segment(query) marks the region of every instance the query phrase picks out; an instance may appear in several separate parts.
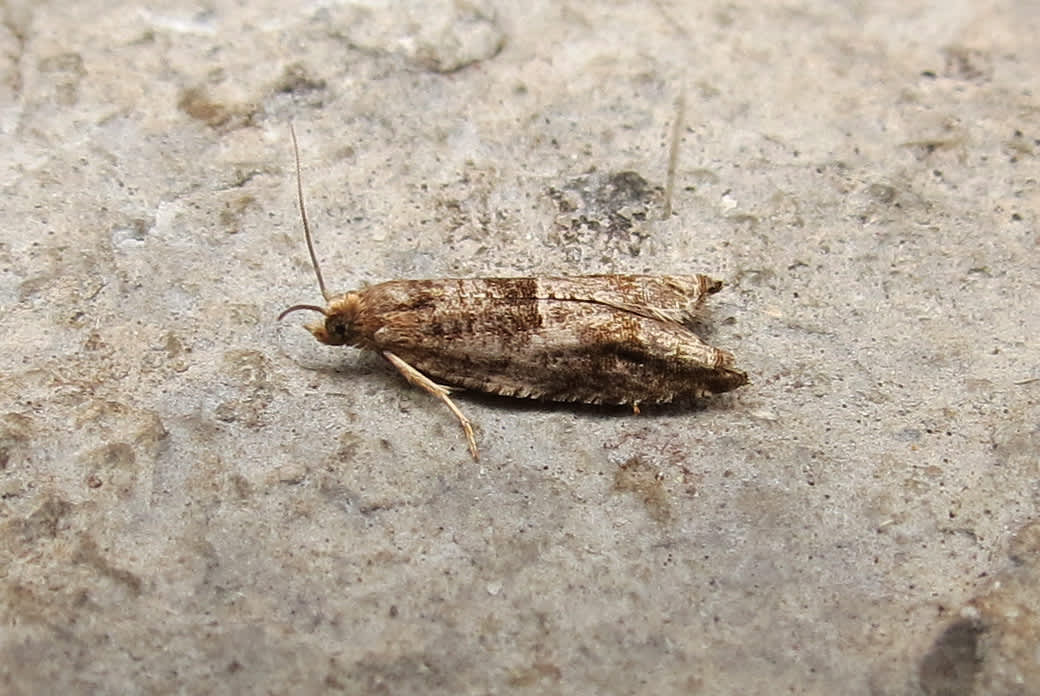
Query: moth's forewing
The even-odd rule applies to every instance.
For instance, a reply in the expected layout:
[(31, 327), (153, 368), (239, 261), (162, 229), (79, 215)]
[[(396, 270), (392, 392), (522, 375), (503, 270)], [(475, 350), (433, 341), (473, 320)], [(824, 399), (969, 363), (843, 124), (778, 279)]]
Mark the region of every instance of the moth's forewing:
[(606, 275), (591, 276), (539, 278), (536, 298), (541, 299), (556, 299), (578, 301), (592, 301), (651, 318), (688, 324), (696, 318), (707, 296), (721, 289), (722, 283), (704, 275), (697, 274), (688, 276)]
[(748, 382), (745, 373), (732, 369), (732, 355), (702, 342), (694, 333), (666, 315), (686, 316), (694, 311), (714, 283), (705, 277), (594, 276), (569, 278), (457, 279), (388, 282), (362, 290), (364, 312), (360, 320), (375, 349), (392, 352), (423, 373), (448, 384), (509, 396), (609, 404), (662, 403), (735, 388)]

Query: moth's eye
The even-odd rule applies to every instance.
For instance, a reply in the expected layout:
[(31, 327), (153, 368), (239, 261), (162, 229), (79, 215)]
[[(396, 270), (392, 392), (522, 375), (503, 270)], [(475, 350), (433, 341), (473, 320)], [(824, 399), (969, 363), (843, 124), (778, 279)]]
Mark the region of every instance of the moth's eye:
[(342, 317), (334, 315), (327, 318), (325, 322), (325, 328), (329, 338), (329, 343), (333, 345), (344, 345), (350, 343), (350, 325)]

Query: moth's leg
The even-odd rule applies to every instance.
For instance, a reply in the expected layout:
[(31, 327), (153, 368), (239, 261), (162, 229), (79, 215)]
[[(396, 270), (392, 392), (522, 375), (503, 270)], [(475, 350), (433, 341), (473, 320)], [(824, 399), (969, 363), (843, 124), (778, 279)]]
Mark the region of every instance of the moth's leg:
[(465, 433), (468, 442), (471, 455), (475, 461), (480, 461), (474, 434), (470, 422), (449, 397), (450, 388), (436, 383), (423, 374), (396, 355), (388, 351), (383, 351), (382, 355), (401, 373), (408, 382), (421, 388), (443, 401), (458, 419)]

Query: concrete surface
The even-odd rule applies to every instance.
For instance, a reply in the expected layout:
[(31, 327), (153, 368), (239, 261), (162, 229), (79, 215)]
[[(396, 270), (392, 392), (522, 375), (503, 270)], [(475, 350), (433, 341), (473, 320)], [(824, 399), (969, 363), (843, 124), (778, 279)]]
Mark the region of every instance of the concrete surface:
[[(1040, 694), (1040, 312), (1040, 120), (1040, 9), (1032, 2), (712, 3), (276, 2), (87, 2), (6, 2), (0, 34), (3, 226), (0, 242), (0, 690), (4, 693), (274, 693)], [(614, 272), (711, 273), (729, 284), (711, 303), (711, 341), (733, 351), (754, 384), (695, 408), (629, 413), (462, 396), (484, 454), (476, 466), (450, 413), (371, 356), (315, 345), (296, 317), (274, 321), (286, 305), (320, 300), (300, 235), (287, 123), (299, 131), (305, 183), (324, 272), (336, 290), (396, 277)], [(683, 89), (687, 98), (672, 216), (661, 220), (670, 133)], [(618, 200), (604, 185), (635, 182)]]

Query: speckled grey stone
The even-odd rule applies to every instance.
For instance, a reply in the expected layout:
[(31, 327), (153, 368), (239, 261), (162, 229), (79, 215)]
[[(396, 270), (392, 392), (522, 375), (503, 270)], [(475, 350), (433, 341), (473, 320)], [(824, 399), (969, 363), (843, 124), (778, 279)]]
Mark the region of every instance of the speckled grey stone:
[[(557, 693), (1036, 694), (1037, 544), (1040, 384), (1038, 19), (1029, 3), (450, 3), (135, 3), (89, 1), (74, 3), (7, 2), (0, 28), (0, 180), (3, 186), (0, 279), (0, 691), (7, 693)], [(286, 305), (320, 300), (301, 239), (287, 122), (299, 131), (308, 204), (326, 277), (336, 291), (397, 277), (617, 272), (707, 273), (728, 283), (711, 305), (712, 342), (732, 350), (753, 385), (697, 408), (629, 413), (459, 396), (477, 427), (483, 460), (474, 466), (451, 413), (371, 356), (315, 345), (296, 318), (274, 321)], [(614, 238), (561, 213), (559, 192), (625, 175), (647, 194), (617, 213)], [(671, 122), (684, 85), (687, 105), (671, 218), (654, 219), (666, 176)]]

